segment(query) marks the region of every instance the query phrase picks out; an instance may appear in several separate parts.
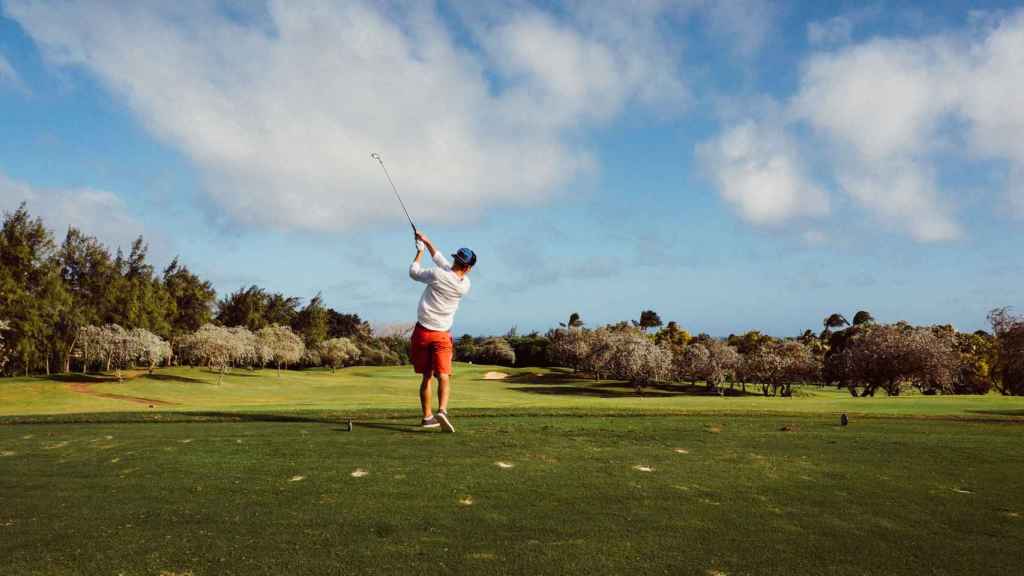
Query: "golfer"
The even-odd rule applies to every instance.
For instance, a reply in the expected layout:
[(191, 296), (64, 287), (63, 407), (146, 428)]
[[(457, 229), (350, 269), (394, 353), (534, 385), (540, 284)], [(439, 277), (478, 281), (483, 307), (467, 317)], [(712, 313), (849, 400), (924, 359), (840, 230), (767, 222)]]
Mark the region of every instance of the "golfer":
[[(446, 411), (450, 393), (450, 377), (452, 369), (453, 341), (450, 331), (460, 301), (470, 290), (469, 273), (476, 262), (476, 254), (468, 248), (460, 248), (453, 256), (455, 264), (450, 264), (423, 233), (416, 231), (417, 252), (408, 272), (412, 279), (427, 285), (419, 301), (416, 326), (411, 337), (411, 358), (415, 372), (422, 375), (420, 394), (423, 417), (421, 425), (425, 428), (443, 428), (447, 433), (456, 431)], [(438, 381), (438, 412), (434, 415), (432, 408), (431, 380), (435, 375)], [(425, 248), (429, 251), (436, 267), (427, 269), (422, 268), (420, 262)]]

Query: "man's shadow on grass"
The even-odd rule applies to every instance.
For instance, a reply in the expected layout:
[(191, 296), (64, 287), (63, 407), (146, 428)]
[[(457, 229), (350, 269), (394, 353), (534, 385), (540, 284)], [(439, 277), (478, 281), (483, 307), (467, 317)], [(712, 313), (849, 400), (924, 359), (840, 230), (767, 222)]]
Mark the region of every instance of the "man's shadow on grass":
[[(359, 428), (366, 428), (383, 430), (403, 433), (408, 434), (420, 434), (425, 432), (420, 425), (414, 424), (387, 423), (379, 422), (365, 422), (353, 421), (353, 431)], [(348, 431), (348, 428), (335, 428), (334, 431)]]

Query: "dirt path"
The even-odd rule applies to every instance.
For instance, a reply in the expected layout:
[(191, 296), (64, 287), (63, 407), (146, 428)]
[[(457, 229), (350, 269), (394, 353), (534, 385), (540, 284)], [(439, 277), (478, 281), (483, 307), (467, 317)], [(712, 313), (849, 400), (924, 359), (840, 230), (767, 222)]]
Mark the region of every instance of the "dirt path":
[[(167, 406), (174, 405), (177, 403), (160, 400), (117, 394), (99, 392), (92, 389), (93, 383), (83, 382), (68, 383), (68, 388), (74, 392), (104, 398), (127, 401), (141, 404)], [(125, 380), (133, 379), (145, 372), (124, 372)]]

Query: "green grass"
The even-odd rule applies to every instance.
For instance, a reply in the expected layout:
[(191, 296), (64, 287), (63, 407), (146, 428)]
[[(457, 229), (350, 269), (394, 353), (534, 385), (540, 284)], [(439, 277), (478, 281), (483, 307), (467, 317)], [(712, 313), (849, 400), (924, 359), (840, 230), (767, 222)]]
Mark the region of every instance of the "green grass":
[[(0, 381), (0, 564), (5, 574), (388, 574), (414, 572), (477, 574), (1012, 574), (1019, 570), (1024, 529), (1024, 416), (1024, 402), (993, 396), (853, 399), (838, 391), (808, 389), (796, 398), (705, 397), (686, 389), (650, 390), (668, 395), (635, 399), (623, 387), (572, 380), (557, 372), (502, 381), (482, 380), (489, 367), (460, 366), (451, 407), (459, 433), (450, 435), (415, 428), (416, 381), (406, 369), (351, 369), (338, 373), (237, 373), (218, 386), (214, 377), (201, 370), (173, 370), (123, 383), (96, 382), (91, 391), (176, 403), (156, 406), (74, 392), (68, 382), (28, 379)], [(856, 415), (848, 428), (836, 425), (840, 410)], [(347, 433), (347, 418), (355, 415), (355, 430)]]
[[(709, 413), (862, 414), (866, 415), (955, 417), (968, 418), (1024, 416), (1024, 399), (997, 395), (932, 397), (912, 394), (898, 397), (853, 398), (844, 390), (802, 387), (798, 398), (765, 398), (756, 393), (756, 386), (748, 387), (748, 395), (723, 397), (704, 394), (704, 386), (649, 388), (642, 399), (622, 383), (580, 381), (563, 372), (540, 369), (515, 370), (459, 364), (454, 380), (453, 405), (463, 412), (497, 411), (503, 413), (522, 411), (556, 413), (574, 412)], [(352, 414), (411, 413), (416, 411), (418, 380), (409, 367), (367, 368), (355, 367), (332, 373), (325, 370), (291, 372), (235, 370), (219, 383), (217, 376), (204, 369), (177, 368), (119, 383), (89, 375), (94, 392), (152, 399), (170, 403), (157, 409), (179, 411), (283, 411), (310, 410)], [(140, 404), (72, 392), (69, 382), (42, 378), (0, 379), (0, 415), (57, 414), (138, 411)], [(506, 380), (483, 380), (485, 372), (501, 369), (513, 376)], [(68, 375), (64, 380), (81, 381), (80, 375)]]

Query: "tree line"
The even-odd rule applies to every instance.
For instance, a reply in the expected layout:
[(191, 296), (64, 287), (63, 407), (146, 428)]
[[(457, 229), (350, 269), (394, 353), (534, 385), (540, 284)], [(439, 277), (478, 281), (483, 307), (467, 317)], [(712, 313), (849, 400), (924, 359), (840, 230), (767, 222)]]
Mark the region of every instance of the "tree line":
[(724, 392), (753, 385), (765, 396), (791, 396), (795, 384), (833, 385), (847, 390), (854, 396), (873, 396), (880, 390), (895, 396), (911, 387), (925, 394), (983, 394), (993, 390), (1008, 395), (1024, 395), (1024, 318), (1003, 307), (988, 314), (993, 331), (958, 332), (950, 325), (914, 326), (904, 322), (881, 324), (868, 311), (858, 311), (850, 323), (842, 314), (832, 314), (823, 320), (820, 333), (809, 330), (794, 338), (778, 338), (754, 331), (718, 339), (702, 333), (694, 337), (674, 321), (664, 325), (655, 311), (644, 310), (639, 319), (588, 329), (577, 313), (545, 334), (518, 335), (514, 329), (504, 336), (476, 338), (465, 334), (456, 343), (457, 359), (510, 366), (562, 366), (598, 379), (609, 378), (631, 382), (640, 391), (651, 382), (704, 384), (710, 392)]
[[(139, 236), (126, 256), (119, 248), (114, 255), (96, 239), (70, 227), (59, 246), (40, 218), (32, 218), (23, 205), (13, 213), (4, 213), (0, 238), (0, 374), (68, 372), (75, 368), (119, 371), (128, 366), (152, 368), (162, 363), (206, 366), (222, 374), (232, 367), (288, 367), (408, 364), (408, 327), (378, 336), (358, 315), (341, 313), (326, 306), (318, 293), (308, 301), (249, 285), (218, 299), (213, 287), (175, 259), (159, 275), (147, 260), (147, 245)], [(915, 326), (902, 322), (881, 325), (866, 311), (858, 311), (850, 322), (839, 313), (825, 317), (820, 333), (809, 330), (794, 338), (777, 338), (756, 331), (720, 338), (691, 334), (674, 321), (664, 325), (656, 312), (644, 309), (638, 319), (589, 329), (577, 313), (544, 334), (519, 335), (514, 328), (500, 337), (462, 336), (455, 345), (456, 360), (510, 366), (564, 366), (591, 376), (632, 382), (638, 389), (655, 382), (704, 383), (712, 393), (755, 385), (766, 395), (792, 395), (794, 383), (842, 386), (856, 396), (873, 396), (880, 390), (894, 396), (910, 386), (928, 394), (987, 393), (1024, 394), (1024, 319), (1003, 307), (988, 314), (992, 332), (959, 333), (951, 325)]]
[[(0, 374), (47, 374), (88, 368), (115, 369), (128, 365), (149, 366), (154, 355), (163, 355), (158, 362), (208, 362), (209, 356), (196, 356), (196, 350), (208, 351), (209, 334), (216, 328), (243, 328), (254, 336), (269, 327), (286, 327), (302, 341), (302, 352), (297, 360), (290, 357), (280, 365), (339, 365), (335, 358), (344, 345), (334, 344), (325, 361), (323, 343), (345, 337), (358, 351), (361, 362), (369, 364), (401, 364), (408, 361), (405, 339), (398, 336), (377, 337), (359, 315), (342, 313), (326, 306), (319, 293), (304, 304), (302, 299), (249, 286), (218, 299), (212, 284), (194, 273), (176, 258), (159, 273), (147, 259), (148, 246), (141, 236), (134, 241), (127, 255), (120, 249), (113, 253), (95, 238), (71, 226), (59, 244), (40, 218), (32, 218), (23, 203), (15, 212), (4, 213), (0, 237)], [(230, 364), (247, 364), (245, 356), (233, 355)], [(250, 341), (239, 329), (232, 338)], [(224, 338), (228, 332), (215, 332)]]

